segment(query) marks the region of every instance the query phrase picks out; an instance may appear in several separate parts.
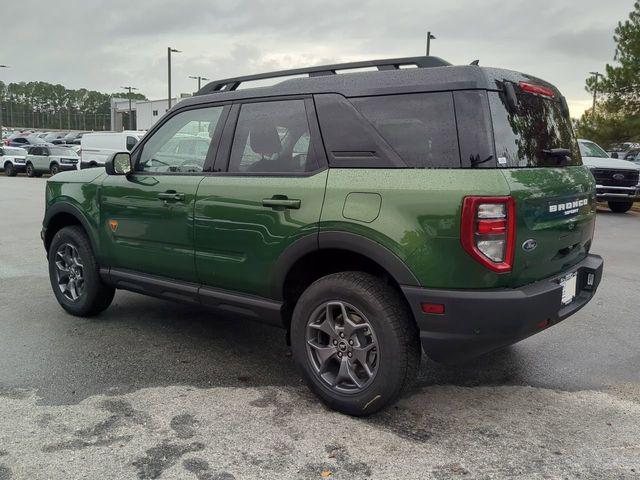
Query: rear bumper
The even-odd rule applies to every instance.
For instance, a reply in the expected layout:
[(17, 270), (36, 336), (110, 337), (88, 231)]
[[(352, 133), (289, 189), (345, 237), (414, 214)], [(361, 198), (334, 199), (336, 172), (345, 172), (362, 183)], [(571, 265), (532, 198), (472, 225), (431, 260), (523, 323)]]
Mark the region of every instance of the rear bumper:
[(618, 187), (614, 186), (596, 185), (596, 196), (598, 201), (640, 201), (640, 186), (632, 187)]
[[(515, 289), (483, 290), (452, 290), (430, 289), (406, 286), (402, 289), (410, 305), (420, 331), (420, 337), (424, 351), (435, 360), (447, 363), (458, 363), (499, 348), (509, 345), (541, 331), (561, 321), (575, 313), (591, 300), (601, 280), (603, 268), (603, 259), (596, 255), (588, 255), (585, 259), (558, 275)], [(576, 296), (570, 304), (561, 305), (562, 287), (558, 281), (573, 272), (578, 272)], [(421, 303), (434, 303), (444, 305), (444, 314), (423, 313)]]

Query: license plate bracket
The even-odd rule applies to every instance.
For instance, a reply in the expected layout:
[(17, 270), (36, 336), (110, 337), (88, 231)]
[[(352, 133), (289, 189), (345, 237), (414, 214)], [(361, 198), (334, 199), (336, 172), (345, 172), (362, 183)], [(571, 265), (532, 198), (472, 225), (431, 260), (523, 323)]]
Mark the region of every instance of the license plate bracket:
[(565, 306), (571, 303), (574, 299), (576, 295), (577, 291), (577, 272), (572, 272), (574, 273), (569, 274), (562, 278), (559, 282), (562, 288), (562, 293), (561, 304)]

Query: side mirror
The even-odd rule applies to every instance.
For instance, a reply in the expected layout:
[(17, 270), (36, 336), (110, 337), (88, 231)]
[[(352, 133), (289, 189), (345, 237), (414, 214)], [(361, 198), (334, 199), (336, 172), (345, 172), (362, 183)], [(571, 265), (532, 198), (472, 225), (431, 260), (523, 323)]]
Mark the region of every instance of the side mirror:
[(619, 157), (618, 153), (617, 152), (613, 152), (611, 155), (611, 158), (618, 159)]
[(109, 157), (105, 164), (105, 170), (108, 175), (127, 175), (133, 171), (130, 154), (127, 152), (116, 152)]

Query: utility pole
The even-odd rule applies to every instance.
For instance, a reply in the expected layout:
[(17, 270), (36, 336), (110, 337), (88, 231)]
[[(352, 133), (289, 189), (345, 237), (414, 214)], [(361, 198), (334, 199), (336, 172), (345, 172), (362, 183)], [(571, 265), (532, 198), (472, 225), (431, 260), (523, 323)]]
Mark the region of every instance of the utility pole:
[[(3, 91), (1, 96), (0, 94), (0, 144), (2, 141), (2, 126), (3, 122), (2, 117), (2, 105), (4, 92)], [(0, 65), (0, 68), (10, 68), (6, 65)]]
[(593, 90), (593, 102), (592, 113), (592, 117), (595, 118), (596, 106), (597, 91), (598, 85), (598, 81), (599, 77), (603, 76), (601, 73), (597, 72), (590, 72), (591, 75), (594, 75), (595, 79)]
[(180, 51), (171, 47), (167, 47), (168, 63), (168, 109), (170, 109), (172, 105), (171, 104), (171, 54), (174, 53), (181, 53)]
[(201, 88), (201, 82), (202, 80), (206, 81), (210, 80), (208, 78), (200, 76), (189, 76), (188, 78), (197, 80), (198, 92)]
[(132, 125), (132, 101), (131, 96), (132, 90), (138, 90), (137, 88), (130, 86), (124, 86), (120, 87), (128, 91), (128, 99), (129, 103), (128, 108), (128, 128), (129, 130), (133, 130)]
[(427, 34), (426, 55), (429, 56), (430, 54), (430, 46), (431, 40), (435, 40), (436, 38), (429, 30), (427, 33)]

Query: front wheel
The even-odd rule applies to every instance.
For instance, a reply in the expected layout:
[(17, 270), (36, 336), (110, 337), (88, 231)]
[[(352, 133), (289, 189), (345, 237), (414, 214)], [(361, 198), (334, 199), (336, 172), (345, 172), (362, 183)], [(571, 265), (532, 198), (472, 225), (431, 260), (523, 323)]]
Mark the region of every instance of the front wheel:
[(53, 163), (50, 167), (50, 173), (52, 176), (55, 175), (60, 172), (60, 167), (57, 163)]
[(6, 176), (10, 177), (14, 177), (18, 174), (17, 173), (13, 164), (12, 163), (8, 163), (4, 165), (5, 174)]
[(611, 211), (615, 213), (625, 213), (629, 210), (630, 210), (633, 205), (633, 202), (628, 201), (618, 202), (614, 202), (610, 201), (609, 200), (608, 205)]
[(71, 226), (63, 228), (56, 233), (49, 248), (48, 254), (50, 282), (57, 300), (66, 311), (77, 316), (91, 316), (100, 313), (109, 306), (114, 296), (115, 289), (104, 284), (100, 278), (98, 266), (92, 251), (91, 244), (84, 230), (78, 226)]
[(26, 166), (26, 173), (28, 177), (32, 178), (36, 176), (36, 172), (34, 167), (32, 163), (28, 163)]
[(342, 272), (324, 277), (315, 282), (303, 293), (294, 309), (291, 328), (291, 336), (293, 356), (307, 384), (328, 406), (346, 414), (357, 416), (369, 415), (396, 401), (414, 379), (419, 365), (421, 351), (417, 329), (411, 317), (411, 313), (395, 288), (377, 277), (361, 272)]

